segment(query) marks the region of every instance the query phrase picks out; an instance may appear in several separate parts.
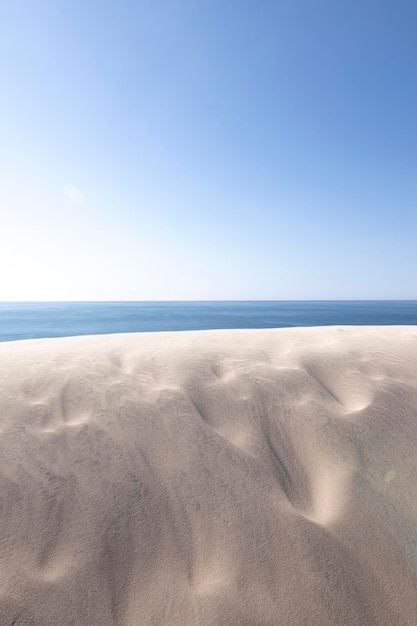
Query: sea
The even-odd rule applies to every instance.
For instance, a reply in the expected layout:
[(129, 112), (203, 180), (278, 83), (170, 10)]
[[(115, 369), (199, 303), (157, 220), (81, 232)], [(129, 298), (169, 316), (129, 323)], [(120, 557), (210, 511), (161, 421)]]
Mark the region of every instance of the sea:
[(230, 301), (126, 302), (0, 302), (0, 341), (9, 341), (39, 338), (136, 332), (180, 331), (218, 329), (251, 329), (343, 325), (417, 325), (417, 300), (409, 301)]

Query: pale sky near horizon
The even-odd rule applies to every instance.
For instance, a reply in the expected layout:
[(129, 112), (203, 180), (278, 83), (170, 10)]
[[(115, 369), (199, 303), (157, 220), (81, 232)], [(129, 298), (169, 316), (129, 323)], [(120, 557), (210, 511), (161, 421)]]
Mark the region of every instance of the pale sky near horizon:
[(417, 299), (417, 5), (414, 1), (353, 0), (178, 1), (6, 0), (0, 8), (0, 300)]

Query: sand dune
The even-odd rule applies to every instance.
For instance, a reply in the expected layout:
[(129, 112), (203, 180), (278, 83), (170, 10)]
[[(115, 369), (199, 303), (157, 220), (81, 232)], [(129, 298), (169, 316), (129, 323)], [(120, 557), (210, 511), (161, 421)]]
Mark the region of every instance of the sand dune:
[(330, 328), (137, 334), (0, 343), (0, 626), (232, 626), (349, 626), (360, 625), (413, 626), (417, 625), (417, 327)]

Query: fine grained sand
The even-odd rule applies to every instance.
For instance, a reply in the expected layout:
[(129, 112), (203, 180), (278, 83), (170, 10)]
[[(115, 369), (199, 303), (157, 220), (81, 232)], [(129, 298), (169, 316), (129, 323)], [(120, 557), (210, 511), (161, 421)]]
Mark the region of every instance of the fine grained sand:
[(330, 327), (325, 328), (137, 334), (0, 343), (0, 626), (200, 626), (292, 626), (417, 625), (417, 327)]

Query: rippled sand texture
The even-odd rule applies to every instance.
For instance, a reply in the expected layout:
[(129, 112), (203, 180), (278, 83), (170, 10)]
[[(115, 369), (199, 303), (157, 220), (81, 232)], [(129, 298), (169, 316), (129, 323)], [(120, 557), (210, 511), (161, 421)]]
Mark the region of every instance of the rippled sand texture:
[(327, 328), (139, 334), (29, 341), (0, 344), (0, 624), (7, 626), (233, 626), (352, 626), (357, 625), (416, 626), (417, 618), (417, 327)]

